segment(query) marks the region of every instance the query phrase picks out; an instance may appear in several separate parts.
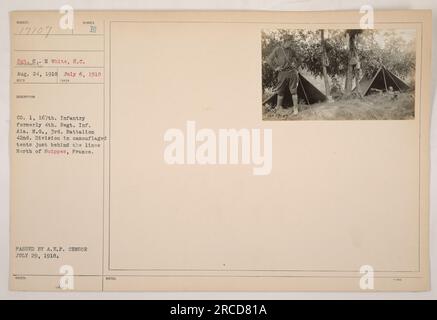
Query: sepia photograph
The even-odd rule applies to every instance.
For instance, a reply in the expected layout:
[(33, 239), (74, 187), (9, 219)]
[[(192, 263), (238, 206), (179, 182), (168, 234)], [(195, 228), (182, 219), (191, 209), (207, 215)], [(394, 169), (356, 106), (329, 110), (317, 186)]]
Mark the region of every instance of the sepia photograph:
[(353, 29), (317, 30), (295, 29), (262, 30), (262, 112), (263, 120), (403, 120), (414, 119), (415, 97), (416, 34), (414, 29)]

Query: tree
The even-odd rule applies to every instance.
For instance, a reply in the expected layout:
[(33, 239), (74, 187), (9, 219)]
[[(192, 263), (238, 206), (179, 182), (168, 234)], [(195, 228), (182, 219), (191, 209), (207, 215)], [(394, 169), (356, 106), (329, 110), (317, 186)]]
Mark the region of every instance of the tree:
[(325, 88), (325, 94), (328, 99), (331, 100), (330, 91), (330, 87), (327, 70), (327, 66), (329, 66), (329, 60), (326, 51), (326, 47), (324, 33), (324, 29), (320, 30), (321, 38), (321, 49), (322, 47), (321, 53), (322, 69), (324, 82)]
[(360, 65), (359, 58), (358, 50), (356, 45), (356, 41), (357, 37), (363, 31), (360, 29), (350, 29), (346, 31), (346, 36), (348, 40), (348, 63), (346, 75), (345, 86), (345, 95), (348, 96), (350, 95), (352, 91), (353, 79), (355, 78), (356, 82), (356, 86), (358, 90), (358, 82), (357, 71)]

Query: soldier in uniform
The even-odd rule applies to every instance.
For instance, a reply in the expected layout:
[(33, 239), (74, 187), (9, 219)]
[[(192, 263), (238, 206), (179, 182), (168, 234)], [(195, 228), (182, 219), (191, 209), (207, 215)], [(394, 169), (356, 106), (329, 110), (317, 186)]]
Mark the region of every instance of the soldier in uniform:
[(295, 50), (294, 49), (294, 38), (290, 35), (284, 39), (283, 44), (276, 47), (267, 58), (267, 62), (271, 67), (271, 68), (277, 72), (277, 84), (274, 90), (277, 94), (277, 110), (282, 110), (284, 97), (286, 90), (289, 90), (292, 97), (293, 105), (293, 114), (298, 115), (298, 103), (297, 90), (299, 82), (298, 69), (299, 60)]

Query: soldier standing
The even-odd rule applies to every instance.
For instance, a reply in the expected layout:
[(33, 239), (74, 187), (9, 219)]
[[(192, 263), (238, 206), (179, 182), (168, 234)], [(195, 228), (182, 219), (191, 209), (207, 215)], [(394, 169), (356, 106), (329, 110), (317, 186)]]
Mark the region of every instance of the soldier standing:
[(277, 94), (277, 110), (282, 110), (284, 97), (286, 90), (289, 90), (292, 97), (293, 105), (293, 114), (298, 115), (298, 103), (297, 90), (299, 82), (298, 67), (298, 58), (295, 50), (294, 49), (294, 38), (289, 34), (284, 40), (283, 44), (276, 47), (268, 57), (267, 62), (277, 73), (277, 84), (274, 90)]

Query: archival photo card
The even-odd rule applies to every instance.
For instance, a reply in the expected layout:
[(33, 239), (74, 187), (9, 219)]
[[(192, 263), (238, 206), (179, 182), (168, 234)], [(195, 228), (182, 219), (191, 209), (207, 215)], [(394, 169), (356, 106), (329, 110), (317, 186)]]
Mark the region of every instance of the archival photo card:
[(374, 28), (360, 27), (361, 12), (321, 12), (75, 11), (71, 30), (59, 27), (65, 16), (56, 11), (11, 12), (10, 129), (11, 195), (10, 290), (27, 291), (422, 291), (430, 289), (429, 246), (429, 156), (431, 60), (431, 11), (375, 11)]

